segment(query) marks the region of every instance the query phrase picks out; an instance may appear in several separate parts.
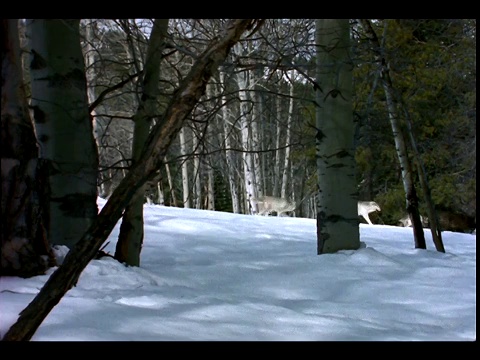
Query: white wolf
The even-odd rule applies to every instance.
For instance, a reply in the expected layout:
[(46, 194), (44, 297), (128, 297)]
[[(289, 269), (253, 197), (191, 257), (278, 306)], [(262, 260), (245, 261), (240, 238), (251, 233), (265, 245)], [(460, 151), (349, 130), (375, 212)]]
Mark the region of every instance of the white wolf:
[(276, 212), (278, 216), (282, 216), (283, 213), (295, 210), (296, 206), (295, 202), (291, 202), (286, 199), (278, 197), (268, 196), (264, 196), (257, 198), (251, 198), (252, 202), (258, 203), (259, 215), (268, 215), (272, 212)]
[[(411, 227), (413, 226), (410, 218), (408, 214), (398, 221), (398, 226), (407, 227)], [(425, 228), (428, 227), (428, 218), (421, 215), (420, 216), (421, 222), (423, 227)]]
[[(258, 204), (259, 215), (268, 215), (272, 212), (277, 212), (278, 216), (282, 216), (283, 213), (295, 210), (296, 204), (287, 200), (283, 198), (276, 197), (270, 196), (264, 196), (257, 198), (252, 198), (251, 201)], [(359, 216), (363, 216), (369, 224), (373, 225), (368, 215), (370, 213), (377, 211), (381, 211), (380, 206), (376, 202), (372, 201), (360, 201), (357, 206), (358, 214)]]
[(358, 215), (363, 217), (370, 225), (373, 225), (368, 215), (373, 212), (377, 211), (381, 211), (380, 207), (376, 202), (372, 201), (359, 201), (357, 206), (358, 214)]

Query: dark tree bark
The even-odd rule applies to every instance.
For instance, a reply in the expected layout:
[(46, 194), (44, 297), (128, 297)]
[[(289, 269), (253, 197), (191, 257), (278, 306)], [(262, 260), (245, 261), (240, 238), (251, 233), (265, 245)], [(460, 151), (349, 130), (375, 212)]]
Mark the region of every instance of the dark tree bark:
[(81, 239), (66, 256), (63, 263), (51, 276), (34, 299), (21, 313), (17, 321), (5, 334), (2, 341), (23, 340), (29, 340), (48, 314), (70, 288), (75, 285), (82, 271), (96, 254), (109, 235), (128, 204), (135, 194), (154, 173), (159, 167), (166, 154), (168, 148), (197, 102), (204, 93), (208, 81), (220, 63), (224, 61), (231, 48), (240, 38), (245, 31), (259, 23), (253, 19), (238, 19), (230, 22), (226, 25), (224, 32), (209, 45), (204, 53), (199, 56), (190, 72), (172, 98), (164, 115), (151, 132), (142, 155), (138, 162), (132, 166), (131, 170), (115, 190), (96, 219)]
[(1, 160), (1, 179), (2, 189), (1, 212), (2, 220), (0, 270), (0, 275), (27, 277), (43, 274), (50, 267), (55, 265), (55, 260), (50, 246), (46, 237), (47, 212), (44, 206), (48, 188), (46, 184), (45, 167), (38, 157), (38, 151), (33, 126), (28, 109), (28, 104), (23, 79), (23, 74), (18, 32), (18, 19), (2, 19), (1, 23), (2, 45), (2, 69), (1, 144), (2, 153)]
[[(148, 46), (147, 55), (144, 67), (144, 74), (142, 83), (143, 93), (141, 97), (141, 102), (133, 119), (135, 124), (134, 129), (132, 153), (134, 163), (140, 158), (145, 143), (149, 134), (151, 121), (159, 112), (157, 104), (158, 100), (160, 72), (160, 66), (168, 28), (168, 19), (155, 19)], [(119, 236), (116, 247), (115, 258), (119, 261), (131, 266), (140, 266), (140, 255), (143, 243), (144, 232), (143, 209), (145, 188), (141, 187), (125, 210), (122, 219)]]

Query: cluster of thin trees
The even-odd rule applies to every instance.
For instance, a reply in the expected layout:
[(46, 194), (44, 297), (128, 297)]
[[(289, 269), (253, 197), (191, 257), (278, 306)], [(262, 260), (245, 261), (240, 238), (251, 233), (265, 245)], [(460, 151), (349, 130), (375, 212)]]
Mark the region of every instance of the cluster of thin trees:
[[(122, 220), (114, 258), (128, 265), (139, 266), (143, 239), (143, 207), (146, 200), (165, 205), (256, 214), (253, 197), (271, 195), (289, 198), (298, 204), (296, 215), (317, 218), (317, 253), (321, 254), (360, 247), (357, 208), (359, 185), (371, 179), (358, 174), (355, 156), (360, 122), (355, 118), (354, 71), (368, 63), (371, 97), (380, 91), (386, 124), (390, 126), (390, 139), (394, 143), (404, 201), (402, 208), (412, 219), (415, 248), (426, 248), (420, 215), (417, 188), (423, 199), (437, 250), (445, 252), (421, 151), (417, 145), (408, 101), (396, 85), (385, 40), (388, 21), (319, 19), (221, 20), (165, 19), (143, 20), (83, 20), (41, 19), (22, 21), (2, 19), (2, 31), (2, 199), (2, 240), (1, 275), (33, 276), (56, 264), (51, 246), (67, 245), (71, 252), (5, 336), (6, 340), (29, 339), (60, 298), (74, 285), (83, 269), (101, 248), (118, 220)], [(359, 44), (369, 44), (368, 60), (360, 61)], [(109, 199), (99, 214), (96, 205), (97, 195)]]
[[(172, 144), (156, 179), (148, 184), (145, 201), (161, 204), (240, 213), (252, 213), (256, 210), (248, 200), (249, 194), (286, 197), (297, 202), (296, 216), (316, 218), (316, 199), (319, 188), (315, 156), (316, 107), (315, 90), (315, 19), (280, 20), (267, 20), (255, 37), (233, 47), (227, 60), (212, 78), (203, 97)], [(405, 22), (356, 20), (350, 22), (352, 34), (351, 57), (355, 87), (353, 97), (356, 156), (360, 167), (355, 174), (361, 200), (377, 200), (383, 207), (382, 222), (393, 225), (405, 214), (401, 166), (397, 159), (389, 118), (394, 112), (406, 134), (416, 133), (407, 155), (414, 164), (419, 156), (424, 163), (426, 175), (433, 177), (433, 196), (435, 202), (445, 208), (474, 216), (475, 154), (469, 151), (475, 143), (474, 118), (463, 115), (474, 111), (474, 104), (447, 110), (448, 115), (435, 113), (442, 90), (427, 96), (430, 88), (439, 88), (448, 93), (453, 85), (440, 78), (424, 83), (429, 74), (443, 74), (447, 66), (472, 48), (450, 50), (455, 44), (444, 45), (444, 37), (430, 45), (414, 38), (415, 49), (400, 51), (397, 43), (426, 27), (429, 21)], [(91, 52), (90, 89), (95, 86), (97, 94), (112, 87), (125, 72), (133, 76), (141, 73), (148, 42), (143, 28), (151, 28), (151, 22), (135, 20), (109, 21), (84, 21), (86, 29), (93, 28), (92, 43), (98, 43)], [(138, 90), (141, 80), (140, 75), (116, 90), (115, 95), (106, 97), (96, 119), (97, 128), (106, 129), (99, 136), (101, 178), (99, 195), (107, 197), (124, 176), (132, 159), (133, 115), (138, 105)], [(164, 108), (166, 101), (188, 69), (188, 57), (202, 35), (215, 33), (218, 21), (203, 21), (200, 27), (196, 21), (171, 20), (166, 56), (162, 63), (160, 77), (160, 111)], [(457, 76), (470, 78), (471, 64), (466, 63)], [(121, 74), (105, 71), (113, 57)], [(458, 21), (448, 25), (452, 28), (463, 24), (466, 39), (472, 26)], [(390, 79), (388, 102), (381, 81)], [(452, 58), (442, 62), (434, 59), (450, 51)], [(437, 156), (450, 147), (452, 159)], [(415, 75), (404, 63), (418, 63)], [(432, 51), (430, 63), (424, 64), (427, 50)], [(439, 34), (438, 27), (430, 26), (426, 31)], [(468, 86), (456, 90), (460, 96), (469, 90)], [(462, 127), (450, 128), (459, 122), (459, 116), (464, 118)], [(446, 126), (442, 116), (450, 116), (448, 128), (441, 129)], [(384, 63), (390, 67), (387, 74), (381, 70)], [(467, 141), (458, 140), (452, 149), (452, 136)], [(109, 47), (103, 43), (110, 38), (115, 40)], [(421, 204), (422, 212), (427, 215), (426, 202)], [(400, 61), (405, 52), (412, 57)], [(463, 188), (455, 190), (452, 186), (460, 183)], [(461, 161), (452, 161), (456, 156), (463, 157)], [(411, 180), (421, 185), (416, 176)], [(432, 135), (432, 126), (439, 129)], [(455, 42), (456, 32), (449, 41)]]
[[(283, 24), (283, 38), (264, 41), (265, 35), (276, 29), (276, 23), (263, 24), (262, 33), (245, 42), (236, 44), (232, 49), (228, 58), (208, 84), (205, 95), (196, 107), (171, 147), (158, 177), (146, 192), (148, 200), (160, 204), (245, 213), (255, 212), (248, 200), (248, 194), (259, 196), (263, 194), (285, 197), (302, 197), (307, 191), (303, 178), (310, 178), (314, 175), (299, 172), (307, 168), (302, 160), (291, 166), (291, 155), (294, 142), (301, 148), (315, 143), (305, 139), (310, 119), (304, 120), (302, 102), (313, 104), (313, 98), (308, 99), (306, 93), (314, 69), (309, 69), (313, 49), (309, 49), (313, 34), (313, 21), (299, 21), (296, 27)], [(124, 176), (132, 158), (131, 141), (125, 141), (134, 134), (132, 119), (139, 102), (137, 93), (142, 77), (136, 77), (105, 100), (95, 115), (97, 143), (100, 151), (100, 195), (107, 197)], [(140, 74), (145, 66), (142, 55), (148, 50), (144, 30), (140, 29), (141, 21), (92, 21), (85, 24), (92, 39), (89, 45), (89, 73), (92, 79), (89, 83), (93, 98), (104, 89), (112, 88), (111, 80), (119, 77), (105, 70), (111, 46), (91, 46), (112, 33), (122, 33), (125, 46), (110, 55), (132, 74)], [(216, 32), (219, 25), (218, 21), (201, 23), (184, 20), (171, 20), (171, 30), (168, 35), (166, 55), (162, 62), (159, 78), (158, 115), (163, 111), (167, 100), (175, 90), (178, 83), (188, 70), (188, 56), (198, 45), (195, 40)], [(303, 54), (304, 59), (296, 59), (297, 65), (281, 58), (297, 58)], [(301, 128), (292, 129), (291, 124), (300, 124)], [(305, 24), (303, 32), (297, 31)], [(296, 36), (296, 43), (291, 43)]]

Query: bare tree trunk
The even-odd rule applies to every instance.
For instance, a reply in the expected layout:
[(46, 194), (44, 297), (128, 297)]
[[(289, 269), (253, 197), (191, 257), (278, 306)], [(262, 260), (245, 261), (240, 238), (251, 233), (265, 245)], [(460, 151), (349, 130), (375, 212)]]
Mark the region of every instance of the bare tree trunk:
[[(290, 84), (290, 95), (289, 108), (287, 117), (287, 121), (285, 143), (285, 152), (283, 173), (282, 180), (281, 193), (281, 197), (285, 198), (290, 197), (287, 194), (288, 176), (290, 168), (290, 153), (291, 131), (291, 127), (293, 115), (293, 98), (294, 90), (293, 81)], [(292, 75), (292, 80), (294, 77)]]
[(157, 203), (160, 205), (164, 205), (164, 194), (163, 190), (161, 186), (161, 182), (160, 181), (156, 183), (157, 187), (157, 194), (158, 192)]
[(31, 339), (42, 322), (67, 291), (76, 284), (82, 271), (96, 254), (111, 232), (128, 204), (134, 195), (155, 172), (159, 167), (171, 143), (183, 125), (185, 119), (203, 94), (207, 83), (219, 64), (224, 61), (230, 49), (247, 29), (251, 29), (257, 22), (250, 19), (237, 19), (229, 22), (221, 35), (208, 46), (204, 53), (199, 56), (189, 73), (173, 96), (163, 117), (154, 128), (146, 144), (144, 153), (140, 160), (135, 164), (113, 193), (94, 222), (75, 246), (66, 256), (63, 263), (50, 277), (37, 295), (21, 313), (16, 323), (7, 331), (2, 340), (19, 341)]
[(252, 163), (253, 167), (252, 168), (254, 176), (255, 182), (255, 192), (257, 195), (259, 197), (264, 195), (264, 182), (262, 174), (262, 165), (260, 157), (261, 145), (261, 136), (259, 132), (258, 119), (253, 118), (251, 124), (250, 130), (252, 135)]
[(49, 181), (51, 193), (49, 199), (50, 223), (48, 227), (48, 237), (51, 244), (65, 245), (72, 248), (97, 216), (97, 189), (98, 157), (88, 105), (84, 58), (80, 44), (79, 19), (29, 19), (26, 26), (31, 42), (31, 58), (30, 67), (32, 91), (32, 103), (37, 139), (40, 145), (40, 157), (49, 162)]
[[(240, 119), (242, 150), (243, 150), (242, 154), (244, 174), (245, 194), (245, 203), (246, 207), (245, 212), (250, 211), (254, 214), (258, 212), (256, 204), (251, 199), (256, 196), (256, 188), (253, 168), (252, 147), (252, 136), (250, 126), (252, 116), (248, 102), (248, 97), (247, 90), (249, 86), (249, 82), (248, 71), (244, 71), (237, 73), (237, 81), (238, 85), (240, 102), (239, 106), (240, 110)], [(238, 43), (235, 48), (236, 54), (238, 56), (242, 55), (242, 48)]]
[(358, 249), (360, 245), (357, 206), (357, 186), (355, 178), (354, 139), (354, 130), (352, 100), (352, 90), (353, 86), (352, 73), (353, 66), (350, 55), (350, 28), (348, 19), (316, 19), (315, 40), (317, 48), (317, 83), (322, 86), (322, 90), (316, 88), (316, 122), (317, 126), (316, 145), (319, 193), (317, 201), (318, 205), (317, 214), (317, 254), (336, 252), (337, 250)]
[[(214, 177), (214, 171), (213, 166), (214, 162), (213, 155), (209, 153), (209, 149), (208, 149), (206, 144), (204, 142), (203, 146), (205, 150), (206, 155), (204, 155), (205, 159), (205, 165), (207, 176), (207, 187), (206, 196), (207, 202), (206, 209), (213, 211), (215, 210), (215, 200)], [(213, 128), (217, 126), (216, 122), (212, 121), (204, 130), (206, 134), (204, 138), (209, 139), (214, 137)], [(210, 100), (215, 97), (214, 90), (214, 85), (211, 83), (209, 83), (206, 90), (207, 96)], [(220, 133), (220, 131), (217, 132)]]
[[(86, 36), (85, 40), (86, 44), (84, 53), (86, 70), (87, 88), (87, 93), (88, 103), (91, 104), (96, 100), (94, 84), (94, 80), (97, 75), (95, 67), (95, 49), (93, 45), (95, 40), (94, 38), (95, 22), (91, 20), (85, 20), (85, 26)], [(99, 152), (101, 148), (101, 139), (104, 134), (104, 126), (99, 118), (95, 109), (92, 109), (90, 113), (92, 121), (94, 138), (97, 146), (97, 151)], [(106, 183), (100, 173), (100, 179), (98, 187), (98, 193), (103, 196), (107, 195), (106, 187)]]
[(207, 201), (208, 201), (207, 205), (207, 209), (213, 211), (215, 210), (215, 201), (214, 180), (214, 172), (212, 167), (208, 165), (207, 175), (208, 179), (207, 186)]
[[(291, 181), (290, 188), (290, 194), (288, 197), (292, 202), (296, 203), (295, 182), (294, 184), (293, 178), (294, 180), (293, 167), (294, 166), (290, 165), (290, 177)], [(297, 204), (297, 209), (292, 212), (293, 216), (296, 217), (299, 210), (300, 210), (299, 205), (301, 204)]]
[(192, 133), (192, 140), (193, 162), (194, 185), (195, 193), (195, 209), (202, 209), (202, 196), (201, 175), (200, 150), (200, 142), (199, 137), (201, 137), (200, 130), (193, 124), (196, 129)]
[[(260, 159), (260, 154), (262, 150), (263, 137), (260, 131), (262, 123), (261, 122), (261, 115), (262, 105), (260, 101), (256, 101), (259, 97), (259, 91), (255, 91), (251, 97), (255, 102), (252, 110), (253, 114), (251, 123), (252, 143), (252, 152), (253, 168), (255, 183), (256, 193), (258, 197), (264, 195), (264, 183), (261, 158)], [(251, 84), (248, 89), (258, 89), (258, 82), (260, 81), (260, 77), (256, 77), (255, 70), (249, 71), (251, 79)]]
[(186, 208), (191, 208), (191, 201), (189, 179), (188, 162), (186, 143), (185, 134), (186, 128), (182, 127), (179, 134), (180, 148), (182, 159), (181, 170), (182, 168), (182, 176), (183, 198), (183, 206)]
[(1, 184), (2, 188), (1, 207), (2, 224), (1, 237), (0, 266), (0, 276), (8, 275), (12, 276), (29, 277), (42, 274), (49, 268), (56, 265), (54, 256), (47, 238), (46, 229), (48, 222), (48, 207), (46, 207), (48, 194), (48, 184), (45, 163), (38, 159), (38, 150), (32, 121), (28, 109), (28, 103), (25, 89), (20, 51), (18, 28), (18, 19), (1, 19), (2, 49), (2, 72), (1, 79), (2, 83), (1, 132)]
[(240, 202), (236, 184), (237, 184), (235, 173), (234, 155), (231, 149), (232, 147), (232, 134), (235, 130), (235, 126), (233, 124), (230, 126), (229, 118), (229, 114), (227, 106), (227, 101), (223, 93), (226, 86), (225, 81), (225, 73), (221, 70), (219, 74), (220, 84), (222, 89), (221, 106), (224, 133), (225, 141), (225, 153), (228, 177), (232, 202), (233, 213), (237, 214), (241, 212), (240, 206)]
[(275, 157), (273, 177), (273, 196), (280, 196), (280, 192), (279, 190), (281, 186), (280, 181), (280, 170), (281, 152), (280, 147), (281, 129), (278, 125), (278, 121), (280, 120), (281, 116), (281, 98), (278, 96), (276, 99), (276, 118), (277, 126), (275, 126), (276, 131), (275, 138)]
[(402, 176), (402, 180), (406, 196), (406, 209), (409, 216), (412, 221), (414, 237), (415, 248), (426, 249), (426, 244), (421, 220), (418, 208), (418, 199), (413, 179), (411, 164), (408, 157), (407, 148), (405, 143), (405, 139), (394, 100), (393, 85), (389, 73), (387, 60), (382, 55), (382, 47), (374, 30), (369, 21), (365, 19), (359, 19), (361, 24), (374, 48), (375, 60), (382, 66), (379, 68), (380, 74), (380, 78), (383, 84), (386, 100), (387, 109), (395, 143), (395, 147), (401, 168)]
[(165, 170), (167, 174), (167, 179), (169, 186), (172, 203), (171, 203), (174, 207), (178, 207), (177, 202), (175, 194), (175, 189), (172, 178), (168, 161), (167, 162), (167, 158), (165, 155), (164, 162)]
[(245, 198), (247, 207), (245, 213), (250, 208), (253, 214), (257, 213), (256, 205), (251, 199), (256, 196), (255, 193), (255, 182), (253, 168), (253, 163), (251, 151), (251, 137), (250, 128), (248, 120), (248, 115), (245, 111), (246, 91), (240, 91), (240, 96), (241, 102), (240, 106), (241, 110), (241, 118), (240, 122), (241, 126), (242, 144), (242, 155), (244, 174)]
[[(134, 128), (132, 152), (133, 163), (138, 162), (142, 154), (144, 145), (149, 136), (150, 128), (153, 117), (157, 116), (159, 112), (157, 103), (159, 90), (158, 85), (160, 77), (160, 66), (162, 58), (162, 52), (165, 46), (165, 38), (168, 28), (168, 19), (155, 19), (151, 35), (148, 46), (144, 72), (141, 101), (133, 118), (134, 122)], [(126, 208), (122, 218), (119, 236), (116, 247), (115, 258), (119, 261), (131, 266), (140, 266), (140, 255), (143, 243), (144, 232), (143, 225), (143, 207), (144, 203), (145, 187), (141, 187), (131, 202)]]

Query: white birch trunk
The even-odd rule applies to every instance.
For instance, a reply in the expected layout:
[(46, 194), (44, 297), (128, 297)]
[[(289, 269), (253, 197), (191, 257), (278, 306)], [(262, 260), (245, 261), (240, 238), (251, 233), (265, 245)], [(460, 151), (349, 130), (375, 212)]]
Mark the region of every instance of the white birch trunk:
[(209, 166), (207, 172), (208, 181), (207, 184), (207, 209), (213, 211), (215, 210), (215, 201), (214, 180), (214, 173), (213, 169)]
[(158, 193), (157, 202), (158, 204), (162, 205), (166, 204), (164, 202), (164, 193), (161, 186), (161, 181), (157, 182), (157, 195)]
[[(207, 201), (206, 208), (208, 210), (215, 211), (215, 200), (214, 177), (214, 170), (212, 167), (213, 161), (213, 155), (209, 153), (209, 149), (205, 149), (206, 154), (203, 155), (206, 159), (204, 166), (206, 169), (207, 178), (207, 182), (206, 201)], [(206, 134), (205, 138), (209, 139), (214, 137), (213, 128), (217, 126), (216, 121), (215, 123), (211, 123), (205, 128)], [(206, 90), (207, 97), (210, 99), (214, 98), (214, 87), (212, 83), (208, 83)], [(205, 143), (203, 147), (206, 147)]]
[(185, 136), (185, 127), (182, 127), (179, 133), (180, 148), (180, 152), (182, 157), (182, 166), (181, 164), (182, 172), (182, 177), (183, 199), (183, 204), (185, 208), (191, 208), (190, 194), (189, 177), (188, 165), (187, 150)]
[[(262, 166), (261, 158), (262, 142), (263, 137), (261, 131), (261, 122), (262, 108), (261, 97), (259, 96), (259, 92), (255, 92), (253, 97), (256, 101), (253, 107), (253, 115), (251, 123), (252, 147), (252, 152), (253, 168), (255, 183), (255, 192), (257, 197), (264, 195), (264, 184)], [(249, 72), (252, 82), (249, 88), (258, 89), (258, 84), (259, 78), (256, 77), (255, 70)]]
[(202, 205), (202, 195), (200, 167), (200, 154), (199, 156), (200, 148), (199, 141), (198, 137), (202, 135), (196, 133), (192, 131), (192, 142), (193, 162), (193, 172), (194, 176), (195, 194), (195, 209), (201, 209)]
[[(274, 181), (273, 190), (273, 196), (281, 196), (279, 191), (280, 187), (280, 168), (281, 156), (280, 143), (281, 129), (279, 125), (275, 126), (276, 131), (275, 136), (275, 156), (273, 180)], [(276, 119), (277, 125), (281, 117), (281, 98), (278, 96), (276, 99)]]
[(285, 143), (285, 152), (283, 172), (282, 178), (281, 197), (286, 198), (291, 197), (287, 195), (288, 178), (290, 163), (290, 153), (291, 131), (291, 126), (293, 115), (293, 100), (294, 88), (293, 83), (290, 83), (290, 92), (289, 90), (290, 97), (288, 114), (287, 121)]
[[(95, 65), (95, 49), (93, 45), (94, 41), (94, 31), (95, 23), (90, 19), (85, 19), (85, 26), (86, 36), (85, 41), (86, 43), (84, 56), (85, 60), (87, 84), (87, 93), (88, 103), (92, 104), (96, 98), (94, 85), (96, 76)], [(104, 134), (105, 128), (101, 121), (97, 116), (97, 112), (94, 108), (90, 113), (92, 121), (94, 138), (99, 152), (101, 151), (101, 139)], [(106, 183), (104, 180), (104, 176), (99, 175), (98, 193), (103, 197), (107, 195)]]
[[(252, 119), (252, 113), (248, 101), (249, 99), (247, 91), (250, 87), (249, 71), (237, 72), (237, 83), (239, 91), (239, 96), (240, 102), (239, 106), (240, 114), (239, 119), (240, 126), (242, 155), (244, 174), (245, 198), (244, 205), (246, 206), (244, 213), (251, 213), (255, 214), (258, 212), (256, 203), (251, 200), (256, 195), (255, 175), (253, 167), (252, 144), (252, 136), (250, 126)], [(236, 44), (232, 50), (236, 55), (240, 56), (244, 55), (242, 44)]]
[[(247, 103), (248, 97), (246, 89), (248, 85), (248, 73), (245, 72), (237, 74), (237, 80), (239, 88), (240, 108), (240, 121), (239, 121), (241, 129), (242, 155), (244, 173), (245, 197), (245, 207), (246, 205), (245, 213), (251, 213), (256, 214), (258, 211), (255, 203), (250, 199), (256, 196), (255, 189), (255, 182), (253, 168), (253, 161), (251, 152), (251, 139), (249, 123), (251, 119), (251, 115), (249, 115), (249, 108)], [(251, 211), (248, 210), (250, 207)]]
[[(234, 153), (230, 150), (232, 147), (232, 133), (236, 132), (234, 125), (231, 125), (229, 121), (229, 114), (227, 106), (227, 101), (226, 97), (222, 93), (221, 102), (221, 108), (223, 121), (223, 125), (225, 144), (225, 156), (227, 168), (227, 173), (228, 181), (230, 188), (232, 207), (233, 213), (237, 214), (241, 212), (240, 202), (240, 198), (237, 189), (237, 178), (235, 175), (235, 170)], [(224, 72), (220, 70), (219, 75), (221, 89), (225, 89), (225, 76)]]

